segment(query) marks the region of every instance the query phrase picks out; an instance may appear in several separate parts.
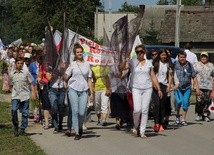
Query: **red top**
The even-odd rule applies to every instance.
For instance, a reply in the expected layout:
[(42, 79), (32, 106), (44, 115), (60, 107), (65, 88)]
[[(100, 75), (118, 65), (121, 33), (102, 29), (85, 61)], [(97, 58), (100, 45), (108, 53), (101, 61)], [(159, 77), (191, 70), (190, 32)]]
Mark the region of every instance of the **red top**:
[(39, 68), (39, 72), (43, 73), (42, 74), (41, 77), (41, 81), (46, 84), (48, 84), (49, 81), (48, 80), (46, 76), (46, 72), (47, 73), (45, 69), (44, 70), (45, 66), (46, 65), (40, 65)]

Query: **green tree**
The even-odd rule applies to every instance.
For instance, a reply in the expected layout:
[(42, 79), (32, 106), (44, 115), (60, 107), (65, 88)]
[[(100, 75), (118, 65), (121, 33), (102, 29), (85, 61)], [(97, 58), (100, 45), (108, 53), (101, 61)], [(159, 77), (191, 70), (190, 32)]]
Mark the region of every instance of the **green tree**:
[(45, 26), (47, 25), (47, 21), (49, 21), (51, 25), (54, 29), (58, 29), (62, 31), (64, 26), (63, 21), (63, 15), (66, 11), (66, 23), (65, 21), (66, 26), (74, 31), (79, 31), (77, 32), (81, 34), (92, 39), (93, 38), (94, 22), (94, 14), (96, 6), (101, 6), (100, 0), (90, 0), (92, 1), (84, 0), (60, 0), (62, 1), (56, 0), (9, 0), (5, 1), (1, 1), (0, 4), (0, 36), (2, 40), (8, 43), (16, 39), (21, 37), (25, 42), (41, 42), (41, 40), (44, 36)]
[(169, 5), (169, 1), (167, 0), (159, 0), (157, 3), (157, 5)]
[(138, 13), (140, 9), (139, 6), (133, 5), (131, 5), (126, 2), (122, 5), (121, 4), (121, 8), (117, 11), (122, 12), (131, 12)]
[(156, 45), (160, 44), (160, 42), (157, 38), (159, 32), (157, 32), (159, 31), (155, 29), (155, 24), (153, 19), (152, 19), (149, 25), (151, 25), (148, 27), (150, 27), (149, 29), (144, 32), (146, 32), (145, 35), (140, 34), (140, 38), (144, 39), (143, 40), (143, 44), (152, 45)]

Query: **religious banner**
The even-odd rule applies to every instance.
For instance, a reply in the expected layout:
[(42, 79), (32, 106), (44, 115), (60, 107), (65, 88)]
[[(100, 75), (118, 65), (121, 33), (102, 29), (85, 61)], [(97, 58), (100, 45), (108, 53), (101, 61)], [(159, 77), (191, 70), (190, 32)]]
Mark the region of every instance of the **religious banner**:
[[(114, 64), (118, 64), (119, 63), (118, 58), (118, 52), (110, 50), (109, 49), (109, 48), (98, 44), (91, 40), (81, 35), (77, 34), (78, 36), (78, 41), (80, 44), (84, 49), (84, 59), (90, 63), (92, 65), (100, 65), (104, 66), (108, 65), (109, 66)], [(70, 32), (71, 34), (72, 32), (74, 37), (76, 33), (70, 30)]]

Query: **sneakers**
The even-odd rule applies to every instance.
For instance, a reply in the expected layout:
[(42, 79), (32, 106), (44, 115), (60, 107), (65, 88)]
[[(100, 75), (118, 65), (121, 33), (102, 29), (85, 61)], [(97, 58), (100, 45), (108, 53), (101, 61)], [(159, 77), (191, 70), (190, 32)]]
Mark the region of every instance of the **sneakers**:
[(201, 121), (202, 120), (202, 116), (198, 116), (194, 119), (197, 121)]
[(159, 132), (159, 128), (160, 128), (159, 124), (155, 124), (154, 126), (154, 130), (155, 132)]
[(176, 117), (175, 123), (178, 124), (182, 123), (180, 121), (180, 117)]
[(181, 125), (186, 126), (188, 125), (186, 121), (182, 120), (181, 123)]
[(85, 132), (87, 129), (86, 124), (84, 122), (82, 128)]
[(106, 126), (107, 124), (107, 122), (103, 121), (101, 121), (100, 124), (102, 126)]
[(100, 126), (101, 125), (101, 121), (98, 120), (97, 125)]
[(204, 119), (206, 122), (210, 122), (210, 118), (209, 117), (205, 117)]
[(49, 129), (49, 125), (47, 124), (45, 124), (44, 128), (45, 130)]
[(21, 129), (19, 133), (20, 136), (27, 136), (27, 132), (26, 134), (25, 129)]
[(57, 128), (55, 128), (53, 132), (53, 134), (58, 134), (59, 133), (59, 129)]
[(19, 136), (18, 127), (15, 127), (14, 130), (14, 136), (17, 137)]

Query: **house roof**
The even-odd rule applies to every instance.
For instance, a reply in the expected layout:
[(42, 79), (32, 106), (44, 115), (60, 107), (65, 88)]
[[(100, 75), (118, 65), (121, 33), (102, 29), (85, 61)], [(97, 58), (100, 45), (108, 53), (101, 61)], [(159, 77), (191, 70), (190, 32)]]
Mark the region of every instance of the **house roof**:
[[(180, 42), (214, 42), (214, 11), (181, 11), (180, 18)], [(174, 42), (175, 40), (175, 31), (176, 15), (176, 11), (174, 10), (166, 10), (164, 19), (162, 22), (161, 26), (160, 33), (158, 37), (162, 42), (163, 43), (167, 43)]]

